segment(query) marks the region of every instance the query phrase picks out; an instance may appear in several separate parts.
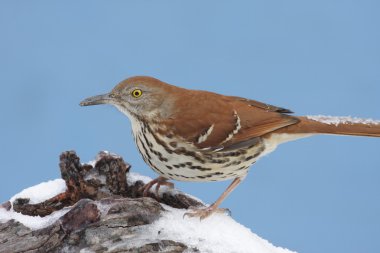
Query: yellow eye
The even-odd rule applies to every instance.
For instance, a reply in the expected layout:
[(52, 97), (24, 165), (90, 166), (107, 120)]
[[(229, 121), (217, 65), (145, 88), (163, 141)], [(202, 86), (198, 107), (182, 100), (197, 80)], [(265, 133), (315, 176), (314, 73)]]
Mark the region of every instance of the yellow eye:
[(142, 90), (140, 89), (134, 89), (131, 93), (131, 95), (135, 98), (139, 98), (142, 94)]

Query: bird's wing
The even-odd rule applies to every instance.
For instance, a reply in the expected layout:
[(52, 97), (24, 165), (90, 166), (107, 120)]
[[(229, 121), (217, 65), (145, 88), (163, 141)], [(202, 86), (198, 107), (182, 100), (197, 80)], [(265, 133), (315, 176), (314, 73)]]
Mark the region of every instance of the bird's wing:
[(275, 106), (265, 103), (254, 100), (244, 98), (235, 96), (229, 96), (230, 99), (243, 102), (251, 106), (252, 106), (263, 109), (263, 110), (268, 111), (282, 113), (294, 113), (290, 110), (285, 108)]
[(187, 97), (175, 102), (175, 106), (182, 109), (174, 110), (173, 114), (166, 122), (175, 135), (179, 136), (187, 142), (192, 143), (199, 148), (218, 150), (236, 149), (245, 146), (253, 145), (257, 138), (280, 128), (297, 123), (299, 119), (282, 113), (289, 113), (289, 110), (265, 104), (257, 101), (244, 99), (237, 97), (229, 97), (207, 92), (200, 92), (192, 91), (185, 95)]

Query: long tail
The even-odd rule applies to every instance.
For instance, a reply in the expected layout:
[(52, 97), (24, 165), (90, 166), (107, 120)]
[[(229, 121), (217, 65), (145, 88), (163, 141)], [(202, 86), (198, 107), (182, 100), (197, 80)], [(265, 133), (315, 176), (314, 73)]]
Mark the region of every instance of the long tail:
[(376, 137), (380, 137), (380, 121), (376, 121), (371, 119), (363, 119), (347, 117), (318, 116), (305, 116), (303, 117), (296, 117), (300, 120), (299, 123), (285, 127), (274, 132), (278, 133), (299, 134), (329, 134), (346, 135), (363, 136)]

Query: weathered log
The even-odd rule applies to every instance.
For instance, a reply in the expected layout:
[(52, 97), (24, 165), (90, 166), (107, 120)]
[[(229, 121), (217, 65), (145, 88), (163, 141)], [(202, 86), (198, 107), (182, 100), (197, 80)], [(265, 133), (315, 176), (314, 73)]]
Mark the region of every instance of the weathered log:
[(127, 177), (131, 166), (125, 163), (121, 157), (102, 152), (100, 153), (94, 166), (87, 164), (82, 165), (79, 158), (74, 151), (68, 151), (61, 154), (59, 166), (67, 187), (66, 191), (41, 203), (30, 204), (28, 199), (22, 198), (16, 199), (13, 203), (7, 202), (0, 206), (8, 211), (13, 207), (14, 211), (30, 216), (45, 216), (66, 207), (70, 207), (69, 211), (50, 226), (37, 230), (32, 230), (13, 220), (0, 224), (0, 253), (17, 252), (78, 252), (82, 250), (86, 252), (182, 252), (197, 252), (196, 248), (190, 248), (184, 244), (173, 240), (139, 241), (139, 233), (145, 233), (139, 228), (152, 223), (159, 218), (164, 210), (159, 203), (160, 202), (175, 208), (187, 208), (191, 206), (203, 206), (200, 202), (184, 194), (178, 193), (173, 195), (168, 192), (159, 197), (152, 193), (149, 197), (142, 197), (141, 187), (145, 184), (141, 181), (137, 181), (130, 185), (127, 184)]

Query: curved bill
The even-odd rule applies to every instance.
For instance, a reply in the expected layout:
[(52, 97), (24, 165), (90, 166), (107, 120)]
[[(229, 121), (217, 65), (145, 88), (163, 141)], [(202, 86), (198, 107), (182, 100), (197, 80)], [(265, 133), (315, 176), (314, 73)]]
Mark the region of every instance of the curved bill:
[(109, 93), (107, 94), (106, 94), (94, 96), (87, 98), (80, 102), (80, 106), (88, 106), (102, 104), (108, 104), (112, 103), (112, 98), (111, 98)]

